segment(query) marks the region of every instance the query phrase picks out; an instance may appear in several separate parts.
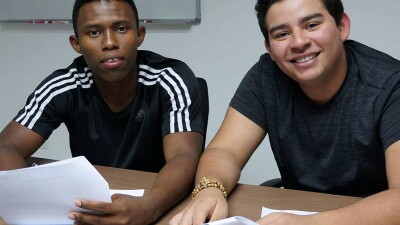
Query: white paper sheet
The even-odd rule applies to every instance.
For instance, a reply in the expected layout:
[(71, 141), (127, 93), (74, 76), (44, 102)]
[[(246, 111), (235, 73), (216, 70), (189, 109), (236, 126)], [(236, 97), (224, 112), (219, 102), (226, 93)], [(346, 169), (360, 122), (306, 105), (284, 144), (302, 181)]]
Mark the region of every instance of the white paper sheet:
[(257, 223), (251, 220), (244, 217), (238, 216), (233, 216), (235, 217), (230, 217), (228, 218), (215, 221), (208, 223), (205, 224), (207, 225), (258, 225)]
[(262, 207), (261, 217), (263, 217), (269, 214), (276, 212), (281, 212), (294, 214), (301, 215), (309, 215), (319, 213), (317, 212), (302, 211), (296, 210), (281, 210), (271, 209), (266, 207)]
[[(244, 217), (238, 216), (233, 216), (235, 217), (230, 217), (228, 218), (215, 221), (208, 223), (204, 224), (207, 225), (258, 225), (256, 222)], [(260, 218), (275, 212), (282, 212), (295, 214), (300, 215), (309, 215), (317, 213), (317, 212), (300, 211), (296, 210), (281, 210), (271, 209), (266, 207), (262, 207), (261, 217)]]
[(144, 193), (144, 189), (128, 190), (124, 190), (110, 189), (110, 196), (114, 194), (122, 194), (134, 196), (139, 197), (143, 196)]
[[(79, 198), (89, 199), (98, 201), (111, 202), (111, 195), (115, 192), (121, 193), (121, 190), (109, 190), (109, 186), (107, 182), (87, 160), (82, 156), (38, 166), (8, 171), (0, 171), (0, 216), (9, 224), (72, 224), (73, 222), (66, 217), (70, 211), (84, 211), (74, 205), (73, 201)], [(143, 196), (143, 190), (133, 191), (133, 195), (139, 196)]]

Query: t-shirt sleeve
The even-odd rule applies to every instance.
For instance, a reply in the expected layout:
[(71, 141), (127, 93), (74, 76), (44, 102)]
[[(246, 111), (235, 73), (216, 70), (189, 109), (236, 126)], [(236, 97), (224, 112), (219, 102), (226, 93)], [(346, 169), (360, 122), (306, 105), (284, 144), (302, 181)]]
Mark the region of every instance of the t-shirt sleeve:
[(400, 73), (397, 73), (391, 77), (396, 78), (396, 82), (393, 82), (395, 87), (391, 88), (386, 88), (383, 95), (383, 99), (379, 99), (380, 103), (385, 105), (382, 112), (380, 122), (380, 133), (383, 146), (385, 150), (392, 144), (400, 140), (400, 82), (397, 77), (400, 77)]
[(53, 92), (51, 84), (53, 76), (53, 74), (45, 79), (42, 83), (40, 83), (33, 93), (31, 93), (26, 102), (24, 107), (20, 110), (14, 118), (15, 121), (33, 131), (37, 133), (43, 137), (47, 139), (55, 129), (59, 127), (62, 121), (61, 116), (59, 112), (59, 106)]
[(244, 77), (230, 102), (230, 106), (258, 125), (266, 131), (266, 119), (265, 110), (263, 102), (262, 89), (260, 76), (261, 72), (261, 61), (260, 61), (252, 67)]
[(163, 77), (166, 82), (162, 82), (164, 91), (162, 96), (163, 104), (163, 116), (162, 133), (163, 137), (172, 133), (189, 131), (198, 132), (204, 134), (203, 121), (201, 113), (201, 96), (195, 75), (187, 65), (179, 61), (175, 61), (165, 73), (169, 75)]

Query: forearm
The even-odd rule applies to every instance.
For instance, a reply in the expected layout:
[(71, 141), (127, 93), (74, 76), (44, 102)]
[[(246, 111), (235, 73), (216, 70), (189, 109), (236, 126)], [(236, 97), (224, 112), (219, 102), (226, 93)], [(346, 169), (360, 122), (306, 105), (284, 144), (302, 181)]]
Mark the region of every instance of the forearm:
[[(209, 147), (201, 157), (196, 175), (196, 179), (195, 184), (197, 185), (202, 177), (206, 177), (206, 178), (211, 180), (220, 182), (225, 188), (228, 194), (229, 194), (236, 185), (240, 177), (241, 168), (240, 163), (236, 162), (233, 156), (229, 152), (209, 146)], [(217, 160), (222, 159), (224, 160)]]
[(198, 157), (193, 154), (179, 154), (168, 162), (159, 173), (151, 190), (145, 194), (146, 202), (150, 203), (150, 208), (151, 218), (149, 222), (153, 222), (185, 197), (193, 189), (193, 180), (196, 170), (198, 161)]
[(12, 148), (12, 146), (4, 145), (6, 144), (1, 144), (0, 147), (0, 170), (8, 170), (26, 167), (27, 166), (25, 158), (17, 151)]
[(396, 225), (400, 224), (400, 188), (391, 189), (366, 198), (358, 202), (348, 206), (338, 209), (321, 213), (311, 216), (311, 219), (315, 222), (311, 224), (338, 225), (345, 225), (349, 224), (356, 225)]
[(6, 170), (15, 169), (19, 168), (26, 167), (26, 160), (44, 143), (45, 139), (41, 136), (33, 131), (25, 127), (14, 121), (11, 121), (4, 129), (0, 134), (0, 170)]

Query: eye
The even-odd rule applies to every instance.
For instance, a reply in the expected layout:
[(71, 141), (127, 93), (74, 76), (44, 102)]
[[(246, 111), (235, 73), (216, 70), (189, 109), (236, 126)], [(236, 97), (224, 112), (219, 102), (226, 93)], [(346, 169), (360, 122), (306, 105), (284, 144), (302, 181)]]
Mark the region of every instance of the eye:
[(315, 22), (311, 23), (310, 23), (306, 25), (305, 29), (308, 30), (313, 30), (317, 28), (319, 24)]
[(91, 30), (87, 33), (91, 36), (94, 37), (98, 37), (100, 34), (101, 33), (97, 30)]
[(288, 32), (278, 32), (280, 33), (275, 33), (277, 34), (273, 35), (274, 39), (279, 39), (277, 40), (282, 39), (283, 39), (289, 36), (291, 34)]
[(122, 32), (123, 33), (127, 31), (128, 29), (128, 27), (126, 26), (119, 26), (117, 29), (118, 32)]

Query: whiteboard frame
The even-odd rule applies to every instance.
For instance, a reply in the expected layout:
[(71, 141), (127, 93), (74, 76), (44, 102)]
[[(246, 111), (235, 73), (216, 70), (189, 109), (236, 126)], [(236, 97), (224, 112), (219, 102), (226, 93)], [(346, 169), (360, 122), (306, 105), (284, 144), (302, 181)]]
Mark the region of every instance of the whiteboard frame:
[[(72, 11), (74, 0), (0, 0), (0, 23), (20, 23), (43, 24), (65, 24), (72, 23)], [(147, 24), (198, 24), (201, 20), (200, 0), (134, 0), (138, 9), (139, 17), (139, 22)]]

